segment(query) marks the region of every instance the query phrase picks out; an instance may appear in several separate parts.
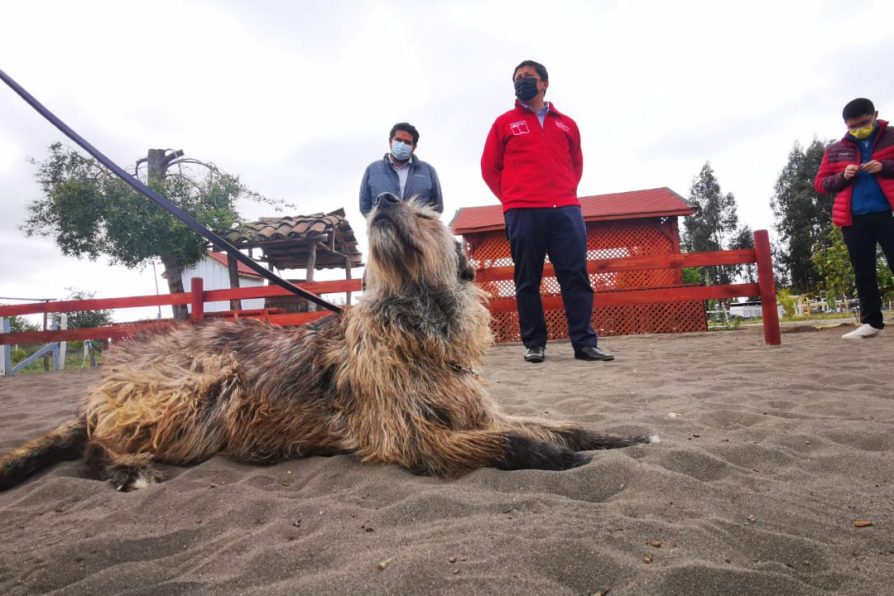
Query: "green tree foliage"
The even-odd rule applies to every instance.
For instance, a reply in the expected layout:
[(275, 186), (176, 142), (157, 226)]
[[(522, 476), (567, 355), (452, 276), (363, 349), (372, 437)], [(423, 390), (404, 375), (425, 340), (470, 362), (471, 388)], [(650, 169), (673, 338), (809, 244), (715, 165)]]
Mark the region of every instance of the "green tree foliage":
[[(87, 311), (80, 311), (68, 313), (67, 322), (68, 329), (77, 328), (92, 328), (110, 324), (112, 321), (111, 311), (107, 310), (91, 310)], [(80, 290), (73, 288), (67, 288), (67, 295), (65, 300), (88, 300), (95, 298), (95, 292), (91, 292)], [(61, 317), (58, 313), (52, 315), (52, 321), (59, 326)]]
[(855, 284), (852, 269), (845, 244), (840, 229), (836, 226), (830, 226), (823, 243), (817, 243), (810, 260), (821, 280), (815, 290), (824, 294), (828, 304), (833, 305), (840, 299), (852, 298), (855, 294)]
[[(7, 317), (10, 333), (29, 332), (41, 331), (41, 327), (25, 318), (20, 316)], [(15, 345), (11, 346), (11, 359), (13, 363), (18, 362), (37, 351), (42, 344), (31, 344), (27, 345)], [(3, 353), (0, 353), (1, 358)]]
[[(855, 281), (852, 267), (840, 228), (832, 225), (827, 235), (827, 240), (824, 246), (818, 246), (811, 257), (811, 261), (821, 277), (822, 281), (818, 289), (822, 292), (830, 306), (837, 304), (838, 300), (856, 297)], [(894, 276), (882, 252), (877, 247), (877, 282), (883, 300), (894, 300)]]
[(878, 282), (881, 295), (883, 300), (890, 301), (894, 300), (894, 274), (891, 269), (890, 265), (883, 255), (879, 254), (878, 261)]
[[(161, 259), (171, 293), (183, 291), (181, 275), (183, 269), (199, 261), (205, 255), (207, 243), (183, 223), (141, 195), (98, 163), (56, 143), (50, 147), (48, 158), (36, 164), (36, 176), (44, 195), (28, 206), (29, 216), (22, 228), (29, 236), (35, 234), (53, 237), (64, 254), (94, 260), (101, 255), (107, 256), (112, 263), (132, 268), (144, 265), (154, 258)], [(237, 178), (222, 172), (212, 165), (179, 158), (183, 153), (150, 149), (149, 157), (138, 162), (149, 162), (145, 177), (150, 186), (211, 229), (219, 232), (227, 229), (239, 218), (234, 203), (241, 198), (267, 201), (245, 188)], [(176, 314), (183, 318), (186, 309), (180, 309)]]
[[(683, 221), (683, 233), (682, 244), (684, 249), (689, 252), (712, 251), (748, 247), (752, 244), (750, 229), (746, 226), (740, 229), (738, 225), (737, 204), (733, 193), (723, 194), (710, 163), (706, 162), (690, 188), (689, 201), (698, 211)], [(716, 284), (729, 284), (739, 271), (739, 266), (720, 266), (708, 268), (700, 268), (698, 277), (707, 283)]]
[(40, 331), (40, 326), (31, 322), (24, 318), (19, 316), (13, 316), (8, 318), (11, 333), (26, 332)]
[(823, 143), (815, 139), (804, 151), (796, 141), (788, 158), (788, 162), (778, 177), (770, 203), (774, 214), (778, 242), (774, 249), (774, 259), (781, 285), (790, 285), (794, 293), (798, 294), (815, 292), (822, 284), (822, 276), (811, 258), (814, 252), (830, 246), (829, 232), (831, 225), (830, 217), (831, 197), (821, 195), (814, 190), (813, 182), (820, 165), (825, 147)]
[(794, 317), (796, 313), (797, 299), (788, 288), (781, 288), (777, 294), (777, 303), (782, 305), (785, 317), (790, 318)]

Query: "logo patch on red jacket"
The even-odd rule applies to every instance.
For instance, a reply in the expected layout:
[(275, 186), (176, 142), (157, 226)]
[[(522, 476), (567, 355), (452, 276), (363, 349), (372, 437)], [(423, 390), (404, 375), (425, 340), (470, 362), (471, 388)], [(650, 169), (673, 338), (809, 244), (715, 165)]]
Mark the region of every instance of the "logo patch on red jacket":
[(510, 123), (509, 126), (512, 134), (516, 136), (525, 134), (529, 134), (529, 129), (526, 121), (523, 120)]
[(560, 121), (556, 121), (556, 126), (562, 130), (566, 132), (570, 132), (570, 127), (564, 123)]

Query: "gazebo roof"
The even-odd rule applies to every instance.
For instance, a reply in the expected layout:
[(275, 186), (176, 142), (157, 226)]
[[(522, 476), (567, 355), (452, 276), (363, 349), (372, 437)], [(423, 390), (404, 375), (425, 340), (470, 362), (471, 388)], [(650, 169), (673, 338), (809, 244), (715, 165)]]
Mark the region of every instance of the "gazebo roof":
[[(678, 194), (666, 187), (580, 197), (583, 218), (587, 222), (649, 218), (692, 215), (696, 210)], [(500, 230), (504, 229), (504, 218), (501, 204), (463, 208), (458, 210), (450, 225), (456, 235), (461, 235)]]
[(315, 269), (344, 268), (349, 264), (352, 268), (362, 265), (362, 254), (359, 250), (355, 234), (345, 217), (344, 210), (340, 209), (326, 214), (301, 215), (277, 217), (264, 217), (252, 222), (244, 222), (224, 234), (224, 238), (238, 248), (259, 248), (263, 251), (265, 260), (278, 269), (305, 269), (311, 247), (316, 247)]

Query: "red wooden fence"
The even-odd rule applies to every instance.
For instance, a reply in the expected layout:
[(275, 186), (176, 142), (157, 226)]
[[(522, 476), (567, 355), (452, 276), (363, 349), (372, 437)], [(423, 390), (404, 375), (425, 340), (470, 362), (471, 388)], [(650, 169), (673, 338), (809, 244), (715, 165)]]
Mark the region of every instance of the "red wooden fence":
[[(723, 251), (605, 259), (590, 261), (588, 268), (591, 273), (598, 273), (682, 267), (695, 267), (757, 263), (758, 283), (603, 291), (596, 292), (595, 303), (599, 305), (638, 304), (760, 296), (762, 304), (764, 339), (767, 344), (779, 345), (781, 340), (768, 232), (764, 230), (754, 231), (755, 248)], [(196, 320), (204, 317), (204, 302), (292, 295), (287, 290), (274, 286), (204, 291), (201, 278), (195, 278), (190, 292), (167, 295), (47, 302), (0, 306), (0, 317), (42, 313), (51, 313), (181, 304), (192, 305), (191, 319)], [(89, 339), (116, 339), (129, 336), (141, 330), (170, 324), (170, 320), (149, 320), (94, 328), (0, 334), (0, 344), (30, 344)], [(282, 314), (264, 309), (260, 311), (229, 311), (223, 315), (211, 312), (208, 316), (219, 316), (259, 318), (283, 326), (303, 324), (328, 315), (329, 311)], [(303, 283), (302, 288), (317, 294), (356, 292), (361, 290), (360, 279)], [(481, 283), (514, 278), (512, 266), (479, 270), (475, 281)], [(491, 313), (516, 310), (515, 298), (498, 298), (490, 302)], [(561, 308), (561, 296), (544, 297), (544, 308)], [(553, 275), (552, 266), (547, 264), (544, 275)]]
[[(765, 344), (780, 345), (781, 339), (768, 231), (763, 230), (754, 231), (754, 249), (746, 249), (692, 253), (679, 253), (649, 256), (601, 259), (589, 261), (588, 270), (591, 274), (626, 271), (633, 271), (674, 267), (697, 267), (756, 263), (758, 282), (721, 285), (596, 291), (594, 304), (601, 306), (643, 304), (714, 299), (728, 299), (746, 296), (761, 296)], [(479, 270), (476, 274), (476, 282), (481, 283), (513, 279), (513, 266)], [(513, 311), (517, 309), (515, 298), (498, 298), (491, 301), (489, 307), (492, 313)], [(561, 296), (545, 296), (542, 301), (545, 310), (562, 308)], [(543, 276), (554, 276), (552, 265), (546, 265)]]
[[(328, 315), (330, 311), (295, 313), (280, 313), (271, 308), (252, 311), (227, 311), (223, 313), (204, 313), (204, 303), (209, 302), (294, 295), (287, 290), (277, 286), (270, 286), (204, 291), (202, 278), (193, 278), (191, 292), (174, 294), (34, 303), (0, 306), (0, 317), (7, 317), (30, 314), (67, 312), (185, 304), (192, 306), (191, 319), (195, 320), (208, 316), (227, 316), (231, 318), (255, 318), (286, 326), (303, 324)], [(96, 328), (83, 328), (60, 331), (43, 331), (0, 334), (0, 344), (29, 344), (91, 339), (118, 339), (132, 335), (139, 331), (172, 324), (170, 319), (163, 319), (114, 324)], [(360, 291), (360, 279), (304, 283), (301, 287), (316, 294), (355, 292)]]

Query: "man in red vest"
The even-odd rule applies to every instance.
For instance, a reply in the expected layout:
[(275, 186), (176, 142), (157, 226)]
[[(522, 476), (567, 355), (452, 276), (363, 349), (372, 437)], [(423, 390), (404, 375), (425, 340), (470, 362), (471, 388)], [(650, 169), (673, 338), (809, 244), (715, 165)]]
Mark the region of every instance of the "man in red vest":
[(881, 310), (882, 302), (877, 280), (877, 245), (881, 246), (889, 266), (894, 274), (894, 153), (894, 132), (885, 120), (880, 120), (872, 102), (864, 97), (850, 101), (843, 109), (843, 117), (849, 133), (826, 149), (814, 183), (815, 189), (822, 194), (835, 193), (831, 219), (835, 225), (840, 226), (854, 272), (857, 291), (860, 302), (861, 326), (842, 336), (847, 339), (862, 339), (878, 336), (884, 327)]
[(547, 332), (540, 292), (545, 256), (549, 256), (559, 282), (575, 358), (590, 361), (613, 361), (613, 356), (597, 347), (597, 336), (591, 324), (594, 294), (587, 271), (587, 233), (576, 191), (584, 168), (577, 124), (544, 99), (549, 83), (547, 71), (542, 64), (529, 60), (521, 63), (513, 71), (516, 100), (515, 107), (497, 118), (487, 137), (481, 161), (483, 179), (502, 204), (508, 238), (515, 267), (514, 278), (522, 341), (527, 349), (523, 359), (529, 362), (544, 362)]

